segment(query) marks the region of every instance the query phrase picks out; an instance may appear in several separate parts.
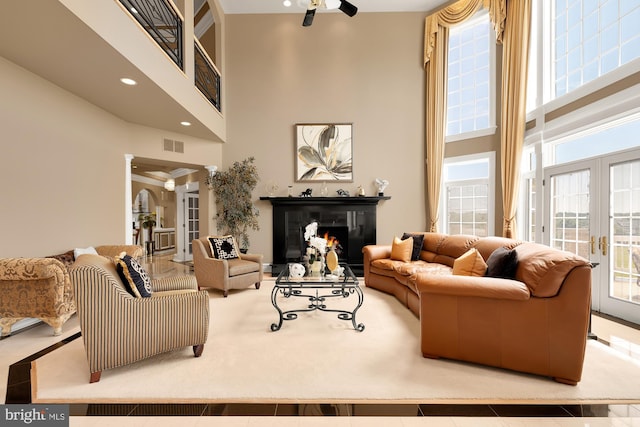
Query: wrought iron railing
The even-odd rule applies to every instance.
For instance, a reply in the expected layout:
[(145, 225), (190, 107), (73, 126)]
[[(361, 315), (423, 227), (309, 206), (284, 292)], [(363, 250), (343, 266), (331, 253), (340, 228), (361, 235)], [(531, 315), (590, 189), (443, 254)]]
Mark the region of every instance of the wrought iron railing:
[(195, 85), (209, 101), (218, 111), (221, 111), (220, 92), (220, 75), (213, 63), (196, 40), (194, 47), (195, 69)]
[(183, 69), (183, 23), (180, 16), (169, 1), (165, 0), (119, 0), (127, 9), (131, 14), (181, 69)]

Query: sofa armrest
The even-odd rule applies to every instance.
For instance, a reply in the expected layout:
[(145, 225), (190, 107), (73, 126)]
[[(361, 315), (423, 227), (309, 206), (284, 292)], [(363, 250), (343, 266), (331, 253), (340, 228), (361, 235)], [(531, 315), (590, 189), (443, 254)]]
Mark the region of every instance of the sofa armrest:
[(365, 260), (365, 264), (367, 259), (370, 261), (378, 259), (389, 258), (391, 254), (391, 249), (392, 249), (391, 245), (365, 245), (362, 250)]
[(177, 276), (161, 278), (152, 280), (151, 283), (152, 290), (155, 292), (179, 290), (198, 290), (197, 282), (195, 276), (187, 275)]
[(55, 278), (58, 283), (62, 284), (69, 282), (68, 277), (68, 270), (61, 261), (53, 258), (2, 258), (0, 261), (0, 280), (7, 281), (34, 280), (51, 278)]
[(516, 280), (488, 277), (453, 275), (449, 276), (445, 275), (434, 275), (427, 273), (421, 273), (417, 275), (416, 284), (420, 298), (424, 297), (428, 298), (428, 294), (433, 294), (466, 297), (475, 297), (508, 300), (524, 301), (530, 299), (530, 294), (529, 290), (525, 284)]
[(261, 264), (262, 264), (263, 256), (262, 254), (252, 254), (249, 253), (245, 254), (241, 254), (240, 257), (241, 259), (254, 262)]

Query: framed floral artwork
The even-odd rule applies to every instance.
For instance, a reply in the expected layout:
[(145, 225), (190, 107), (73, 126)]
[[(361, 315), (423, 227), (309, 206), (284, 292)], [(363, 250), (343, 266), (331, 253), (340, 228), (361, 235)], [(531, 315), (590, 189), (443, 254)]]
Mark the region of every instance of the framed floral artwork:
[(330, 181), (353, 182), (353, 174), (352, 155), (353, 151), (352, 136), (352, 124), (296, 124), (296, 173), (295, 178), (296, 182)]

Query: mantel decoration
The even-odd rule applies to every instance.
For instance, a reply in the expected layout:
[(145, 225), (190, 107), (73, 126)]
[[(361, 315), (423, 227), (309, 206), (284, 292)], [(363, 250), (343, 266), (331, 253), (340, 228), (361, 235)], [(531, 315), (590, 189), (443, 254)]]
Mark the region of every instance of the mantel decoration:
[(252, 201), (252, 193), (258, 182), (259, 178), (253, 156), (240, 162), (236, 161), (227, 171), (210, 174), (205, 181), (209, 189), (212, 189), (216, 197), (217, 212), (216, 217), (218, 226), (222, 228), (226, 234), (230, 234), (237, 238), (242, 251), (249, 247), (248, 229), (259, 230), (259, 225), (258, 221), (259, 211)]
[(296, 124), (296, 182), (327, 181), (353, 182), (352, 157), (352, 124)]

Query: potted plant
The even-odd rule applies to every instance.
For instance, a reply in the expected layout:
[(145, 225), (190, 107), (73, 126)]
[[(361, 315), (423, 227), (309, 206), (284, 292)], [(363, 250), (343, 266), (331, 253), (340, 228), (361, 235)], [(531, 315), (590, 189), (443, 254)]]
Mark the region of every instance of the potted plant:
[(253, 156), (240, 162), (236, 161), (227, 171), (219, 172), (207, 177), (206, 183), (213, 191), (216, 197), (217, 212), (216, 217), (218, 225), (225, 233), (233, 235), (239, 242), (241, 251), (246, 251), (249, 245), (248, 229), (259, 230), (258, 217), (259, 211), (254, 205), (252, 199), (252, 193), (258, 182), (259, 178)]
[(148, 229), (148, 240), (146, 245), (148, 254), (153, 254), (153, 228), (156, 224), (156, 213), (145, 214), (141, 213), (138, 218), (143, 229)]

